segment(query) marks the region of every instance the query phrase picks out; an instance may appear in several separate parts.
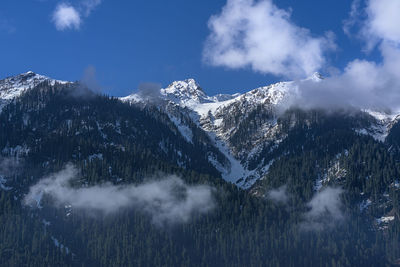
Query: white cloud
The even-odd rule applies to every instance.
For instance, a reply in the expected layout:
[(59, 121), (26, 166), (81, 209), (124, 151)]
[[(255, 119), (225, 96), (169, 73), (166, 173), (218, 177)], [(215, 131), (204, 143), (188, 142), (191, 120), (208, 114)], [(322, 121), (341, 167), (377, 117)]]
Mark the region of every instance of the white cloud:
[(364, 27), (363, 33), (364, 33), (366, 41), (371, 41), (371, 38), (375, 37), (376, 42), (383, 40), (387, 42), (394, 42), (398, 45), (400, 42), (400, 15), (400, 0), (369, 0), (366, 11), (368, 15), (368, 19)]
[(42, 179), (35, 185), (31, 187), (29, 192), (24, 199), (25, 204), (41, 206), (36, 202), (44, 196), (48, 197), (51, 202), (54, 206), (61, 206), (67, 204), (72, 205), (73, 209), (86, 211), (91, 213), (95, 212), (99, 212), (106, 215), (111, 215), (123, 209), (133, 208), (150, 216), (154, 224), (159, 225), (188, 222), (194, 215), (207, 213), (213, 209), (215, 205), (212, 193), (213, 189), (205, 185), (188, 185), (179, 178), (175, 176), (168, 176), (161, 180), (156, 180), (138, 185), (129, 185), (119, 186), (108, 183), (89, 187), (72, 187), (71, 182), (80, 176), (74, 165), (69, 164), (62, 170)]
[(90, 14), (97, 6), (101, 4), (102, 0), (86, 0), (81, 3), (81, 4), (83, 11), (83, 12), (86, 17), (90, 15)]
[(258, 72), (289, 77), (305, 77), (322, 68), (326, 62), (324, 53), (334, 48), (333, 34), (329, 33), (322, 37), (313, 37), (309, 30), (295, 25), (290, 18), (290, 12), (280, 9), (270, 0), (228, 0), (221, 13), (210, 18), (208, 25), (211, 31), (204, 48), (204, 60), (211, 65), (222, 66), (235, 69), (249, 67)]
[(84, 69), (84, 71), (83, 76), (80, 81), (80, 83), (86, 87), (91, 91), (100, 94), (102, 90), (102, 87), (99, 82), (96, 76), (96, 68), (93, 66), (91, 65)]
[(381, 61), (374, 61), (362, 59), (357, 59), (350, 61), (344, 69), (339, 73), (331, 76), (318, 83), (307, 81), (299, 82), (299, 88), (298, 93), (289, 103), (295, 105), (305, 108), (325, 108), (332, 109), (349, 107), (385, 111), (400, 112), (400, 106), (400, 61), (400, 16), (400, 0), (370, 0), (362, 3), (358, 0), (354, 0), (350, 18), (345, 24), (345, 30), (350, 34), (353, 26), (358, 26), (358, 31), (355, 35), (361, 39), (369, 52), (375, 47), (381, 56)]
[(143, 99), (149, 102), (153, 103), (157, 103), (161, 101), (161, 84), (157, 83), (150, 82), (146, 82), (144, 83), (140, 83), (138, 87), (138, 95)]
[(337, 223), (344, 219), (344, 215), (341, 209), (342, 204), (341, 201), (340, 196), (343, 192), (343, 190), (339, 188), (334, 188), (328, 187), (323, 190), (316, 193), (316, 194), (307, 205), (310, 209), (304, 216), (306, 220), (300, 225), (302, 229), (307, 230), (322, 230), (326, 228), (333, 227)]
[(24, 164), (24, 160), (20, 158), (16, 157), (6, 157), (0, 156), (0, 176), (12, 176), (12, 175), (20, 173), (21, 169)]
[(289, 199), (289, 197), (287, 193), (287, 187), (288, 186), (284, 185), (280, 187), (279, 188), (270, 190), (267, 194), (267, 198), (271, 200), (272, 201), (279, 203), (287, 203), (287, 202)]
[(75, 29), (79, 29), (81, 24), (81, 17), (78, 11), (72, 6), (66, 3), (60, 3), (56, 8), (53, 14), (52, 19), (57, 29), (58, 30)]
[(102, 0), (82, 0), (77, 8), (67, 3), (62, 3), (57, 6), (52, 16), (52, 20), (56, 26), (57, 30), (61, 30), (72, 29), (78, 30), (84, 18), (89, 16), (96, 7), (101, 4)]
[[(308, 76), (313, 72), (326, 67), (326, 52), (335, 48), (331, 37), (314, 37), (309, 30), (301, 28), (293, 23), (290, 18), (290, 13), (275, 6), (271, 0), (229, 0), (221, 13), (212, 17), (209, 22), (209, 27), (211, 31), (204, 48), (204, 59), (209, 63), (216, 66), (223, 66), (234, 69), (251, 67), (254, 71), (297, 78)], [(400, 111), (400, 57), (400, 5), (400, 0), (354, 0), (351, 9), (348, 20), (344, 21), (344, 29), (347, 35), (359, 37), (363, 43), (365, 51), (370, 52), (376, 48), (382, 59), (373, 61), (361, 58), (350, 61), (343, 70), (337, 71), (318, 83), (310, 81), (297, 81), (298, 89), (288, 101), (284, 107), (297, 106), (303, 108), (316, 108), (333, 109), (350, 107), (386, 111)]]
[(343, 29), (347, 36), (351, 37), (353, 36), (353, 32), (352, 31), (354, 27), (360, 23), (360, 19), (362, 10), (361, 4), (362, 4), (361, 0), (354, 0), (352, 3), (350, 12), (349, 14), (349, 18), (345, 19), (343, 23)]
[(329, 77), (317, 83), (310, 81), (304, 81), (298, 82), (299, 89), (288, 102), (288, 106), (297, 106), (306, 109), (320, 108), (332, 110), (350, 107), (354, 108), (369, 109), (390, 112), (398, 112), (400, 109), (400, 79), (400, 73), (396, 72), (400, 67), (400, 51), (389, 46), (382, 45), (381, 49), (384, 59), (381, 63), (359, 59), (349, 62), (345, 69), (340, 73)]

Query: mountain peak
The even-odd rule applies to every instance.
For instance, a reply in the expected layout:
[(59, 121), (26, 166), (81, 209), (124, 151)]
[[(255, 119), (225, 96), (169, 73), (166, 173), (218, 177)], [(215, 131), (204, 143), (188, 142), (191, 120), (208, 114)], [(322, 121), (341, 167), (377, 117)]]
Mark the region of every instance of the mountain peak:
[(198, 83), (193, 78), (189, 78), (182, 81), (174, 81), (164, 90), (173, 91), (177, 90), (182, 91), (196, 92), (198, 91), (202, 92), (204, 95), (204, 92)]
[(190, 78), (182, 81), (175, 81), (166, 88), (165, 89), (161, 89), (161, 93), (175, 102), (190, 102), (188, 101), (202, 103), (210, 101), (208, 97), (200, 86), (194, 79)]
[(29, 72), (22, 73), (18, 75), (9, 77), (2, 80), (0, 80), (0, 100), (10, 100), (21, 95), (25, 91), (38, 85), (43, 82), (48, 81), (53, 84), (58, 83), (69, 83), (64, 81), (55, 80), (45, 76), (37, 74), (32, 71), (27, 71)]
[(324, 77), (321, 73), (317, 72), (314, 72), (310, 77), (305, 80), (307, 80), (320, 81), (324, 79)]

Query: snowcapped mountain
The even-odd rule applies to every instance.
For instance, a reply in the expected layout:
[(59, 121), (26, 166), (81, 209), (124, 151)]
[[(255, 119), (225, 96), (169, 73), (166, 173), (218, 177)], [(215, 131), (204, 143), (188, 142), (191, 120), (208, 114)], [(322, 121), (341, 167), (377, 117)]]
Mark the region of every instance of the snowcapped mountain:
[[(208, 96), (194, 79), (188, 79), (183, 81), (175, 81), (166, 88), (160, 90), (159, 98), (163, 100), (165, 110), (182, 134), (189, 140), (190, 130), (186, 125), (188, 120), (193, 122), (207, 133), (215, 146), (226, 156), (226, 162), (217, 161), (211, 154), (208, 159), (220, 171), (224, 179), (244, 188), (249, 188), (266, 174), (274, 159), (267, 160), (262, 155), (267, 149), (271, 154), (287, 136), (287, 130), (283, 130), (283, 125), (278, 120), (278, 115), (283, 107), (291, 101), (291, 97), (295, 97), (298, 92), (298, 85), (295, 81), (282, 82), (254, 89), (242, 94)], [(400, 116), (367, 110), (362, 110), (376, 121), (365, 127), (354, 128), (357, 133), (370, 135), (379, 141), (384, 141), (391, 127)], [(138, 94), (133, 94), (120, 99), (127, 102), (141, 103), (146, 101)], [(305, 80), (313, 82), (320, 82), (323, 78), (318, 72)], [(291, 127), (295, 126), (297, 121), (293, 120)]]
[[(249, 162), (261, 152), (264, 145), (273, 146), (279, 144), (285, 136), (277, 120), (277, 114), (281, 104), (291, 96), (296, 94), (298, 88), (295, 82), (282, 82), (258, 88), (242, 94), (207, 96), (198, 83), (193, 79), (174, 82), (164, 89), (160, 89), (160, 96), (165, 104), (164, 108), (184, 136), (188, 136), (184, 121), (191, 120), (208, 134), (214, 145), (224, 154), (226, 162), (219, 162), (211, 154), (208, 159), (221, 173), (224, 179), (244, 188), (248, 188), (267, 173), (271, 162), (263, 162), (254, 168), (249, 166)], [(247, 132), (245, 140), (238, 140), (237, 136), (243, 131), (241, 124), (246, 124), (250, 114), (258, 109), (266, 112), (258, 122), (257, 131)], [(121, 98), (122, 101), (135, 102), (144, 102), (143, 98), (138, 94), (133, 94), (127, 97)], [(323, 79), (318, 73), (309, 79), (317, 82)], [(185, 119), (180, 116), (174, 115), (177, 109), (186, 114)]]
[[(0, 197), (6, 227), (6, 246), (20, 229), (31, 229), (36, 236), (20, 244), (21, 235), (16, 237), (15, 252), (38, 240), (44, 242), (42, 247), (57, 249), (46, 251), (42, 255), (52, 255), (60, 249), (63, 255), (73, 256), (66, 264), (83, 258), (88, 265), (98, 265), (96, 260), (86, 262), (87, 256), (103, 252), (81, 251), (85, 244), (77, 242), (73, 236), (84, 235), (83, 242), (89, 236), (112, 243), (131, 229), (132, 240), (138, 239), (138, 245), (129, 250), (143, 247), (141, 240), (148, 238), (153, 217), (146, 213), (141, 214), (142, 206), (124, 207), (122, 212), (116, 212), (118, 224), (102, 222), (107, 214), (100, 211), (104, 206), (114, 208), (107, 203), (113, 197), (84, 208), (67, 196), (76, 197), (75, 192), (91, 193), (104, 189), (119, 193), (160, 181), (169, 174), (180, 177), (184, 186), (174, 184), (173, 193), (164, 190), (164, 182), (160, 188), (146, 187), (146, 198), (149, 190), (155, 192), (154, 203), (150, 208), (160, 214), (160, 194), (188, 200), (172, 209), (172, 216), (176, 217), (176, 210), (186, 209), (194, 199), (209, 198), (202, 191), (206, 188), (214, 199), (216, 213), (203, 219), (191, 213), (183, 218), (190, 218), (191, 227), (174, 227), (174, 231), (181, 231), (186, 243), (181, 247), (174, 246), (166, 252), (187, 249), (187, 244), (196, 243), (192, 251), (207, 251), (210, 241), (222, 236), (239, 238), (223, 240), (221, 244), (246, 244), (256, 236), (266, 237), (262, 247), (267, 247), (274, 238), (280, 242), (283, 233), (288, 238), (276, 246), (277, 253), (291, 240), (301, 240), (298, 246), (289, 249), (295, 251), (303, 247), (302, 228), (311, 225), (310, 231), (319, 231), (312, 243), (317, 245), (312, 250), (316, 252), (321, 231), (327, 230), (325, 237), (337, 235), (347, 230), (339, 240), (345, 240), (345, 246), (356, 247), (361, 244), (360, 259), (365, 261), (364, 243), (377, 247), (375, 240), (380, 240), (385, 251), (398, 241), (400, 185), (400, 116), (372, 110), (312, 110), (290, 106), (290, 98), (300, 92), (296, 82), (283, 82), (257, 88), (241, 94), (208, 96), (194, 79), (175, 82), (163, 89), (153, 86), (144, 86), (141, 92), (121, 99), (96, 94), (78, 83), (61, 82), (29, 72), (0, 81), (1, 101), (7, 105), (0, 112)], [(170, 230), (165, 236), (156, 223), (149, 240), (155, 240), (156, 248), (171, 245)], [(53, 183), (70, 174), (72, 183), (63, 183), (56, 196), (52, 194)], [(249, 259), (258, 259), (260, 254), (245, 254), (239, 265), (246, 265)], [(316, 216), (310, 216), (315, 202), (322, 207)], [(140, 195), (140, 189), (132, 192), (128, 202)], [(309, 81), (318, 83), (322, 78), (315, 74)], [(14, 249), (4, 254), (12, 262)], [(71, 163), (77, 167), (72, 170), (61, 167)], [(100, 216), (99, 225), (93, 217), (98, 211)], [(289, 235), (293, 229), (299, 229), (299, 234)], [(204, 242), (197, 238), (209, 233)], [(354, 243), (347, 243), (349, 237), (355, 237)], [(142, 262), (147, 263), (149, 255), (145, 255)], [(325, 255), (330, 255), (332, 250), (329, 246)], [(353, 259), (354, 251), (349, 251), (349, 258)], [(292, 265), (302, 260), (302, 254)], [(224, 246), (220, 255), (227, 254)], [(206, 254), (199, 253), (198, 260)], [(182, 244), (180, 237), (176, 244)], [(333, 240), (331, 244), (341, 244)]]
[(51, 85), (54, 85), (56, 82), (61, 84), (65, 84), (70, 82), (52, 79), (48, 77), (41, 75), (35, 73), (31, 71), (15, 76), (6, 78), (6, 79), (0, 81), (0, 99), (12, 99), (21, 95), (25, 91), (30, 88), (32, 88), (43, 82), (50, 82)]
[[(221, 173), (224, 179), (231, 182), (246, 188), (249, 187), (268, 170), (268, 163), (256, 169), (249, 170), (246, 162), (246, 158), (243, 154), (250, 153), (250, 151), (238, 151), (238, 147), (231, 139), (239, 128), (238, 125), (256, 108), (261, 105), (265, 106), (269, 110), (277, 106), (280, 102), (284, 100), (285, 95), (289, 94), (296, 89), (293, 82), (285, 82), (255, 89), (247, 93), (243, 94), (207, 96), (198, 83), (192, 79), (174, 82), (164, 89), (160, 89), (160, 96), (165, 104), (164, 108), (171, 119), (181, 131), (182, 135), (189, 139), (188, 129), (185, 125), (185, 121), (190, 120), (207, 132), (214, 145), (224, 154), (226, 161), (222, 162), (217, 161), (213, 155), (209, 155), (209, 160)], [(258, 143), (263, 143), (268, 135), (271, 140), (275, 137), (273, 133), (277, 130), (275, 117), (271, 117), (263, 127), (270, 133), (264, 134), (260, 134), (263, 136), (252, 137), (252, 142), (256, 147)], [(122, 98), (121, 101), (136, 102), (140, 102), (144, 101), (140, 94), (134, 94), (127, 97)], [(279, 142), (276, 138), (274, 141)], [(187, 115), (182, 117), (183, 114)]]
[[(258, 180), (262, 178), (267, 174), (274, 159), (271, 155), (288, 136), (288, 131), (299, 122), (294, 118), (290, 118), (288, 127), (279, 119), (282, 109), (298, 91), (298, 85), (295, 81), (282, 82), (254, 89), (242, 94), (222, 95), (208, 96), (197, 82), (193, 78), (181, 81), (175, 81), (155, 95), (153, 91), (150, 99), (146, 92), (137, 93), (119, 99), (124, 102), (140, 104), (151, 102), (157, 99), (157, 103), (175, 125), (179, 132), (189, 144), (193, 144), (198, 127), (207, 134), (209, 140), (202, 141), (214, 147), (207, 155), (209, 161), (221, 174), (224, 179), (243, 188), (249, 188)], [(30, 88), (34, 87), (43, 82), (49, 82), (52, 86), (56, 83), (65, 84), (69, 82), (55, 80), (32, 72), (27, 72), (14, 77), (10, 77), (0, 81), (0, 110), (6, 104)], [(369, 115), (375, 122), (365, 125), (353, 128), (359, 134), (371, 135), (377, 140), (383, 142), (394, 124), (400, 119), (400, 115), (366, 110), (362, 111)], [(324, 77), (317, 73), (306, 80), (319, 83)]]
[(2, 107), (14, 98), (18, 97), (30, 88), (32, 88), (44, 82), (49, 82), (52, 86), (56, 83), (66, 84), (70, 82), (55, 80), (45, 76), (37, 74), (31, 71), (15, 76), (6, 78), (0, 81), (0, 112)]

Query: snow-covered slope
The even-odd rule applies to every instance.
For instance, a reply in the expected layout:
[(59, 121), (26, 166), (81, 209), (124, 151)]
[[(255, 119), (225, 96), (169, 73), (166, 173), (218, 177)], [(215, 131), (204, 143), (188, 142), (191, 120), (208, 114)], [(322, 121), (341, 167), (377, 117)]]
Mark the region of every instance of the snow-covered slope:
[(27, 90), (47, 81), (54, 85), (55, 82), (65, 84), (69, 82), (56, 80), (35, 73), (31, 71), (27, 72), (16, 76), (5, 78), (7, 79), (0, 80), (0, 112), (2, 107), (14, 98), (18, 97)]
[(390, 114), (380, 111), (380, 112), (367, 109), (363, 111), (373, 117), (376, 121), (376, 123), (367, 128), (360, 129), (356, 129), (357, 132), (361, 134), (371, 135), (376, 140), (382, 142), (384, 142), (390, 131), (393, 125), (400, 120), (400, 114), (396, 113), (392, 113)]
[[(183, 127), (184, 122), (171, 112), (173, 105), (187, 112), (187, 117), (200, 127), (207, 132), (214, 145), (225, 155), (226, 159), (225, 163), (219, 162), (211, 155), (208, 160), (220, 171), (224, 179), (244, 188), (248, 188), (265, 175), (274, 160), (266, 162), (263, 160), (256, 166), (250, 163), (255, 161), (267, 146), (272, 152), (287, 136), (278, 122), (278, 114), (282, 107), (291, 101), (298, 93), (298, 84), (292, 81), (278, 83), (254, 89), (242, 94), (208, 96), (194, 79), (173, 82), (166, 89), (161, 89), (158, 97), (162, 99), (166, 111), (179, 129)], [(365, 110), (363, 110), (377, 120), (369, 128), (353, 129), (361, 134), (368, 134), (380, 141), (384, 141), (391, 127), (400, 116)], [(120, 99), (129, 102), (144, 102), (143, 98), (137, 93)], [(320, 82), (323, 78), (320, 74), (316, 73), (307, 81)], [(187, 136), (186, 131), (181, 134)]]
[[(152, 92), (151, 96), (138, 93), (120, 99), (125, 102), (145, 103), (157, 100), (157, 104), (165, 111), (187, 142), (193, 144), (195, 137), (195, 125), (205, 131), (214, 147), (224, 155), (225, 159), (212, 152), (208, 153), (208, 159), (221, 173), (224, 179), (244, 188), (252, 186), (255, 181), (264, 177), (274, 160), (259, 156), (267, 151), (273, 152), (287, 136), (287, 131), (282, 130), (282, 125), (278, 121), (278, 115), (282, 107), (291, 102), (291, 97), (295, 97), (298, 93), (298, 84), (292, 81), (278, 83), (254, 89), (242, 94), (208, 96), (193, 78), (181, 81), (176, 81), (158, 92)], [(43, 82), (58, 83), (69, 83), (56, 80), (31, 72), (27, 72), (14, 77), (10, 77), (0, 81), (0, 112), (3, 106), (30, 88), (34, 87)], [(400, 114), (389, 114), (368, 110), (362, 110), (376, 120), (369, 127), (353, 129), (358, 133), (370, 135), (380, 141), (384, 141), (394, 123), (400, 119)], [(306, 80), (319, 83), (323, 77), (317, 73)]]
[[(220, 171), (224, 179), (245, 188), (250, 187), (255, 181), (263, 176), (267, 172), (271, 162), (266, 162), (254, 169), (249, 170), (247, 162), (248, 155), (256, 153), (259, 146), (267, 141), (277, 143), (281, 141), (278, 131), (276, 116), (271, 116), (271, 118), (263, 122), (262, 131), (258, 131), (258, 134), (248, 136), (252, 144), (252, 149), (238, 149), (239, 146), (233, 143), (231, 139), (239, 128), (238, 126), (252, 111), (261, 106), (265, 109), (275, 113), (280, 104), (290, 95), (296, 93), (297, 87), (294, 82), (283, 82), (255, 89), (243, 94), (225, 95), (207, 96), (198, 83), (193, 79), (186, 79), (188, 80), (174, 82), (164, 89), (161, 89), (159, 97), (164, 101), (166, 111), (172, 116), (170, 112), (171, 106), (175, 106), (187, 111), (187, 115), (193, 122), (206, 131), (214, 144), (225, 156), (227, 160), (225, 163), (219, 162), (211, 155), (209, 157), (210, 162)], [(140, 94), (134, 94), (120, 99), (123, 101), (134, 102), (143, 102), (144, 100)], [(178, 129), (182, 128), (182, 121), (172, 117)], [(188, 135), (182, 131), (182, 135)]]

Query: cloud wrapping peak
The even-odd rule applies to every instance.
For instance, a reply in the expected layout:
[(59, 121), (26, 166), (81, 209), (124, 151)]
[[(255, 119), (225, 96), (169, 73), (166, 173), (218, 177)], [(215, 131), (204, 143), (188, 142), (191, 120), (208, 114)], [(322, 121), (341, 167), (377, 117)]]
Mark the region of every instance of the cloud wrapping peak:
[(212, 16), (209, 21), (208, 25), (211, 31), (204, 48), (203, 57), (206, 62), (215, 66), (223, 66), (234, 69), (249, 67), (258, 72), (294, 78), (305, 77), (310, 75), (324, 66), (325, 62), (324, 52), (334, 49), (333, 34), (329, 33), (322, 37), (313, 37), (308, 29), (299, 27), (290, 20), (290, 12), (280, 9), (270, 0), (228, 0), (221, 14)]
[(314, 37), (309, 30), (299, 27), (291, 21), (290, 12), (280, 9), (270, 0), (228, 0), (221, 13), (211, 17), (209, 21), (210, 34), (205, 44), (203, 54), (204, 60), (211, 65), (220, 66), (236, 69), (249, 67), (258, 72), (296, 79), (296, 88), (289, 98), (283, 102), (283, 109), (294, 106), (306, 109), (319, 108), (333, 110), (346, 108), (367, 109), (388, 112), (400, 112), (400, 29), (400, 0), (354, 0), (351, 7), (350, 18), (344, 22), (344, 29), (347, 35), (356, 36), (362, 40), (365, 52), (370, 52), (375, 48), (380, 54), (382, 59), (373, 61), (361, 58), (352, 60), (341, 70), (336, 70), (323, 80), (316, 82), (309, 79), (305, 80), (297, 79), (307, 76), (320, 69), (328, 69), (325, 56), (328, 51), (335, 49), (335, 45), (331, 36)]
[(162, 180), (156, 180), (138, 185), (129, 185), (119, 186), (108, 183), (89, 187), (76, 188), (71, 186), (71, 182), (79, 176), (78, 171), (73, 165), (69, 164), (62, 170), (42, 179), (38, 183), (31, 187), (29, 192), (24, 199), (25, 204), (32, 206), (37, 203), (38, 198), (43, 195), (49, 197), (51, 202), (55, 206), (61, 206), (67, 204), (72, 205), (73, 209), (86, 211), (92, 213), (100, 213), (106, 215), (111, 215), (121, 210), (132, 208), (150, 215), (154, 224), (159, 225), (188, 222), (194, 215), (207, 213), (213, 209), (215, 205), (212, 193), (213, 189), (211, 187), (204, 185), (193, 186), (185, 184), (181, 179), (175, 176), (169, 176)]
[(60, 3), (56, 8), (53, 14), (52, 19), (57, 29), (58, 30), (62, 31), (68, 29), (74, 29), (78, 30), (80, 28), (81, 22), (81, 18), (79, 12), (72, 6), (66, 3)]
[(314, 108), (333, 109), (350, 107), (354, 108), (369, 109), (388, 112), (400, 112), (400, 67), (400, 22), (400, 0), (369, 0), (362, 3), (360, 0), (355, 0), (352, 6), (352, 10), (350, 14), (350, 19), (345, 22), (344, 29), (349, 35), (353, 26), (359, 26), (356, 36), (362, 40), (368, 52), (376, 48), (381, 56), (380, 62), (362, 59), (357, 59), (350, 61), (342, 71), (331, 76), (317, 83), (313, 83), (309, 81), (302, 81), (298, 83), (298, 94), (289, 101), (294, 105), (305, 108)]
[(138, 95), (143, 99), (152, 103), (157, 103), (161, 101), (161, 91), (160, 93), (161, 88), (161, 84), (157, 83), (150, 82), (146, 82), (144, 83), (140, 83), (138, 87)]

